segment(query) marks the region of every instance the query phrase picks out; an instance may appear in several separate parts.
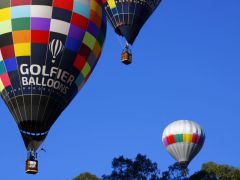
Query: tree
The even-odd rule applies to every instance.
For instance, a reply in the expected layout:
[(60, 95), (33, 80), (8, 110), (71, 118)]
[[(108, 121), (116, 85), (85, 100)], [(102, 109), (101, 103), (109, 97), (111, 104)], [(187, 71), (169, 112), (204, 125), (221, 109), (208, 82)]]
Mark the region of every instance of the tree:
[(113, 159), (112, 164), (113, 172), (109, 175), (103, 175), (103, 180), (119, 180), (119, 179), (123, 180), (127, 180), (132, 179), (130, 180), (139, 179), (144, 180), (149, 179), (154, 180), (158, 180), (160, 179), (159, 175), (160, 173), (157, 166), (157, 163), (153, 162), (144, 155), (138, 154), (134, 160), (129, 159), (122, 156)]
[(86, 173), (82, 173), (78, 176), (73, 179), (74, 180), (101, 180), (101, 179), (94, 175), (88, 172), (84, 172)]
[[(162, 174), (161, 180), (186, 180), (187, 178), (182, 176), (182, 170), (183, 170), (181, 166), (177, 163), (174, 163), (174, 164), (168, 167), (168, 171), (164, 171)], [(188, 169), (186, 169), (186, 173), (188, 174)]]
[(190, 176), (189, 180), (197, 180), (195, 179), (200, 180), (217, 180), (217, 178), (215, 174), (216, 173), (210, 172), (210, 173), (203, 170), (201, 170), (195, 173), (191, 176)]
[[(172, 164), (174, 165), (169, 166), (167, 171), (162, 172), (162, 176), (160, 176), (160, 171), (158, 167), (157, 163), (153, 162), (144, 155), (138, 154), (135, 159), (129, 159), (122, 156), (113, 159), (112, 164), (113, 169), (110, 175), (103, 175), (102, 178), (104, 180), (240, 180), (240, 169), (227, 165), (223, 165), (217, 164), (213, 162), (210, 162), (203, 164), (200, 171), (196, 172), (189, 177), (182, 177), (182, 167), (178, 163)], [(75, 180), (101, 180), (98, 177), (89, 173), (83, 173), (73, 179)], [(186, 173), (188, 174), (188, 169), (186, 169)]]
[(209, 162), (204, 164), (203, 164), (201, 169), (202, 170), (191, 176), (198, 176), (202, 175), (202, 179), (200, 180), (205, 180), (207, 176), (210, 180), (220, 179), (218, 180), (239, 180), (240, 178), (240, 169), (238, 168), (233, 167), (228, 165), (220, 165), (213, 162)]

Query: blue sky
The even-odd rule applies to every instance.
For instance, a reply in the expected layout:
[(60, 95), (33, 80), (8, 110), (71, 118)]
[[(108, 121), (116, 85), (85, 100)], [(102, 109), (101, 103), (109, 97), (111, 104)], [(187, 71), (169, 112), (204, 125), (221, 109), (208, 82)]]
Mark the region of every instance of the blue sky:
[(198, 122), (204, 129), (206, 133), (206, 141), (202, 150), (189, 166), (191, 172), (199, 170), (202, 163), (209, 161), (227, 164), (239, 167), (240, 137), (239, 131), (240, 119), (240, 30), (240, 0), (227, 1), (223, 0), (199, 1), (186, 0), (182, 1), (170, 1), (164, 0), (157, 10), (145, 25), (132, 48), (133, 54), (133, 64), (129, 66), (121, 64), (120, 59), (121, 47), (117, 38), (112, 29), (108, 25), (108, 32), (103, 54), (89, 81), (66, 110), (62, 114), (52, 128), (43, 146), (48, 152), (39, 152), (39, 173), (34, 176), (24, 174), (26, 155), (25, 148), (15, 123), (2, 100), (0, 104), (1, 113), (0, 130), (1, 146), (0, 150), (1, 168), (0, 179), (9, 180), (18, 179), (29, 180), (55, 179), (62, 180), (71, 179), (82, 172), (88, 171), (99, 176), (111, 172), (111, 162), (114, 157), (121, 155), (130, 158), (134, 158), (138, 152), (144, 154), (157, 163), (162, 171), (174, 162), (162, 145), (161, 138), (164, 127), (172, 121), (180, 119), (189, 119)]

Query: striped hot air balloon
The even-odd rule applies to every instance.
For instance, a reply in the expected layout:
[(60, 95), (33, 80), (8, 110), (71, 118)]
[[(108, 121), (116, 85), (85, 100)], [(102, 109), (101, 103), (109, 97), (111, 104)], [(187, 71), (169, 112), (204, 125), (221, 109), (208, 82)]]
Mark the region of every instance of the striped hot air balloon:
[(183, 170), (183, 174), (185, 174), (185, 170), (191, 161), (198, 153), (201, 149), (204, 143), (205, 139), (205, 134), (202, 128), (196, 123), (192, 121), (188, 120), (178, 120), (168, 125), (164, 130), (162, 137), (162, 141), (164, 146), (173, 158), (182, 166)]
[(105, 38), (106, 30), (106, 19), (101, 0), (0, 0), (0, 88), (1, 96), (15, 119), (24, 141), (27, 150), (29, 154), (26, 171), (28, 173), (37, 173), (37, 167), (36, 152), (46, 137), (51, 127), (63, 111), (75, 96), (87, 80), (94, 68), (100, 56)]

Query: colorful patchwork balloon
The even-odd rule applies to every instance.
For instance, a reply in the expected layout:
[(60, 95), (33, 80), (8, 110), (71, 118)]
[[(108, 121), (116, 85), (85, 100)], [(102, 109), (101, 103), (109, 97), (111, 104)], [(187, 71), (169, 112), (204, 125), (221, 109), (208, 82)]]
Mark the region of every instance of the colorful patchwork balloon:
[(27, 162), (28, 169), (26, 171), (30, 173), (37, 173), (36, 152), (39, 147), (47, 135), (52, 125), (81, 88), (87, 80), (94, 68), (100, 56), (105, 38), (106, 30), (106, 19), (101, 0), (0, 0), (0, 86), (1, 96), (15, 119), (20, 131), (29, 154), (29, 158)]
[(192, 121), (188, 120), (178, 120), (168, 125), (165, 129), (162, 136), (162, 141), (164, 146), (173, 158), (181, 165), (183, 169), (183, 173), (185, 174), (185, 170), (190, 162), (197, 154), (201, 149), (204, 143), (205, 139), (205, 134), (201, 127), (196, 123)]

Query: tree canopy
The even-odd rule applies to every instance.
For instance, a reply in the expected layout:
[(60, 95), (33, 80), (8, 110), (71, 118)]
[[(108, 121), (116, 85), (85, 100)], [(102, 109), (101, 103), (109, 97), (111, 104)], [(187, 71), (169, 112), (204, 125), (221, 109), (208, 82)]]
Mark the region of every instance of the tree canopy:
[[(185, 180), (188, 179), (184, 176), (182, 174), (183, 169), (182, 168), (178, 163), (174, 163), (173, 165), (169, 166), (167, 171), (162, 172), (162, 175), (161, 180)], [(184, 170), (186, 171), (186, 175), (187, 175), (189, 170), (188, 169)]]
[(203, 164), (201, 170), (198, 172), (197, 172), (190, 177), (193, 177), (189, 179), (193, 180), (197, 177), (201, 178), (203, 180), (207, 179), (208, 180), (217, 180), (215, 179), (222, 180), (239, 180), (240, 178), (240, 169), (238, 168), (233, 167), (228, 165), (223, 165), (217, 164), (213, 162), (210, 162)]
[(97, 176), (92, 174), (88, 172), (84, 172), (86, 173), (82, 173), (78, 176), (73, 179), (74, 180), (99, 180), (101, 179), (97, 177)]
[(159, 179), (159, 175), (160, 173), (157, 166), (157, 163), (153, 162), (144, 155), (138, 154), (134, 160), (129, 159), (122, 156), (113, 159), (112, 163), (112, 167), (113, 169), (111, 174), (109, 175), (103, 175), (103, 180), (110, 180), (129, 179), (139, 179), (144, 180), (148, 179), (155, 180)]
[[(187, 177), (182, 176), (182, 170), (181, 166), (177, 163), (169, 166), (167, 170), (160, 173), (160, 168), (159, 170), (156, 162), (152, 162), (146, 155), (139, 154), (133, 159), (125, 158), (123, 155), (113, 159), (112, 164), (112, 170), (111, 174), (107, 175), (104, 174), (102, 177), (103, 180), (240, 180), (240, 169), (232, 166), (226, 165), (217, 164), (213, 162), (208, 162), (203, 164), (200, 170)], [(75, 180), (101, 180), (98, 177), (89, 173), (83, 173), (73, 179)], [(190, 172), (186, 169), (187, 174)]]

